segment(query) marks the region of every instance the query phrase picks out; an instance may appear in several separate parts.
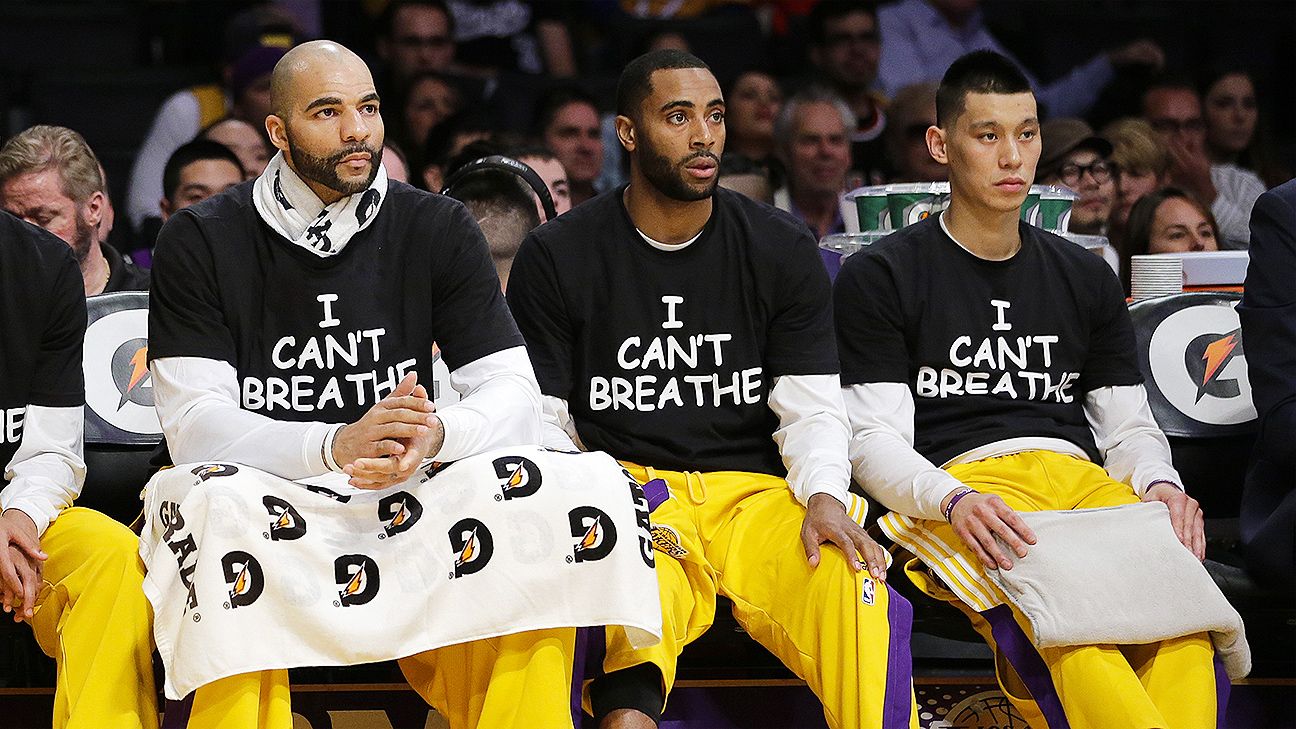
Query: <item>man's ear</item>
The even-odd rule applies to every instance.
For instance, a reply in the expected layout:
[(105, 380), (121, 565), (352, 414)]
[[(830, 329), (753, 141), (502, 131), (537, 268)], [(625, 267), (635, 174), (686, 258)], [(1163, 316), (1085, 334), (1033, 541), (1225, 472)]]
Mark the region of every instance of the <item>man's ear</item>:
[(279, 150), (287, 154), (289, 146), (286, 133), (286, 123), (282, 118), (274, 114), (269, 114), (265, 120), (265, 128), (268, 136), (273, 146)]
[(615, 119), (614, 123), (618, 139), (620, 143), (627, 152), (634, 152), (636, 145), (636, 136), (634, 123), (629, 117), (622, 115), (618, 115)]
[(105, 194), (101, 191), (95, 191), (87, 200), (82, 207), (82, 213), (87, 225), (91, 228), (98, 228), (106, 211), (107, 199)]
[(933, 125), (928, 128), (926, 134), (926, 141), (929, 153), (933, 159), (942, 164), (949, 164), (947, 152), (947, 140), (945, 130)]

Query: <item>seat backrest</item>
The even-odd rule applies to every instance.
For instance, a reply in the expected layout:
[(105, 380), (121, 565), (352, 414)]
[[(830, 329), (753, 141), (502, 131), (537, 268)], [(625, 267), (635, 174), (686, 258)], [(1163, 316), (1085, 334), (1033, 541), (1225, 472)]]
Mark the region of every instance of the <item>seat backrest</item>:
[(1140, 362), (1153, 415), (1169, 439), (1174, 464), (1187, 491), (1200, 501), (1207, 516), (1225, 518), (1237, 516), (1248, 457), (1258, 425), (1251, 393), (1239, 320), (1235, 308), (1241, 297), (1236, 293), (1187, 293), (1139, 301), (1130, 307)]
[(1257, 414), (1252, 400), (1239, 319), (1235, 308), (1241, 297), (1238, 293), (1204, 292), (1180, 294), (1139, 301), (1130, 306), (1140, 365), (1145, 378), (1150, 402), (1155, 418), (1167, 435), (1188, 438), (1207, 438), (1253, 434), (1257, 427)]
[(87, 301), (88, 317), (83, 365), (86, 384), (85, 430), (87, 478), (77, 504), (95, 509), (129, 525), (141, 509), (139, 495), (151, 472), (150, 457), (162, 434), (154, 404), (151, 380), (147, 366), (147, 338), (148, 294), (144, 292), (119, 292), (90, 297)]
[(147, 365), (148, 292), (119, 292), (87, 298), (88, 324), (85, 335), (84, 368), (86, 387), (85, 435), (87, 445), (154, 446), (162, 439), (161, 427), (154, 406), (151, 379)]

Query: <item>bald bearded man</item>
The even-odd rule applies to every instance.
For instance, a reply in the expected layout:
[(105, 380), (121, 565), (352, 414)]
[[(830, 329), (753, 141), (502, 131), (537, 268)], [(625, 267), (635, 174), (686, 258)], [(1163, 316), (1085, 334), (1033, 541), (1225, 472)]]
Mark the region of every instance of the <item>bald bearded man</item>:
[[(540, 442), (539, 390), (480, 231), (460, 203), (389, 180), (380, 163), (384, 132), (379, 99), (369, 70), (356, 55), (336, 43), (318, 41), (295, 47), (276, 65), (272, 81), (273, 109), (265, 128), (279, 152), (260, 177), (176, 213), (161, 230), (155, 256), (149, 356), (158, 411), (173, 462), (233, 462), (299, 482), (330, 476), (363, 489), (381, 489), (407, 480), (428, 457), (447, 463), (499, 447)], [(457, 727), (571, 727), (569, 688), (574, 631), (565, 629), (522, 633), (439, 649), (400, 660), (410, 684)], [(238, 675), (207, 684), (193, 694), (189, 727), (292, 727), (287, 671), (276, 670)], [(432, 381), (433, 342), (438, 343), (462, 402), (436, 412), (421, 383)], [(307, 342), (326, 343), (330, 363), (305, 355)], [(334, 355), (329, 348), (359, 338), (358, 356)], [(257, 524), (248, 544), (264, 543)]]

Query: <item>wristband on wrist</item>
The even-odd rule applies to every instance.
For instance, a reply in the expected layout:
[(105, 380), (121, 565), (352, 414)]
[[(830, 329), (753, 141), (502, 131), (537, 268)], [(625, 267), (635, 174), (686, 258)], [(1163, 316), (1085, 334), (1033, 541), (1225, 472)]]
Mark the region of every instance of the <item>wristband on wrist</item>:
[(333, 454), (333, 447), (342, 427), (336, 427), (323, 439), (322, 448), (322, 454), (323, 461), (329, 470), (335, 472), (342, 472), (343, 470), (336, 461)]
[(944, 510), (944, 519), (950, 524), (953, 510), (958, 502), (967, 495), (979, 492), (969, 487), (965, 487), (953, 495)]

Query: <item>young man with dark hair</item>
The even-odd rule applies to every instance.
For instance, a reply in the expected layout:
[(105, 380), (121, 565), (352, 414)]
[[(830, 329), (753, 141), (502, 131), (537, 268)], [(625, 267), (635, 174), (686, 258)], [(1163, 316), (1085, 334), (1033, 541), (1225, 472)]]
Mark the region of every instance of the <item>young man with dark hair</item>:
[(867, 184), (882, 183), (886, 165), (883, 134), (887, 125), (886, 98), (874, 89), (881, 49), (876, 3), (869, 0), (826, 0), (817, 3), (808, 15), (810, 35), (809, 58), (822, 80), (843, 98), (853, 115), (849, 125), (850, 154), (852, 167)]
[(164, 169), (163, 180), (163, 195), (160, 206), (163, 221), (167, 220), (174, 212), (206, 199), (243, 181), (243, 169), (239, 158), (227, 147), (217, 142), (203, 139), (198, 139), (181, 146), (170, 157)]
[(892, 512), (879, 521), (888, 535), (920, 557), (906, 571), (925, 592), (960, 606), (997, 653), (1000, 685), (1033, 727), (1213, 727), (1218, 712), (1211, 640), (1203, 633), (1142, 645), (1080, 645), (1036, 650), (1021, 627), (1030, 625), (986, 574), (991, 570), (1010, 570), (1038, 541), (1018, 511), (1086, 509), (1149, 501), (1165, 502), (1176, 537), (1200, 560), (1204, 555), (1203, 520), (1197, 502), (1183, 493), (1165, 440), (1148, 408), (1121, 285), (1105, 263), (1076, 245), (1021, 222), (1019, 214), (1040, 157), (1039, 120), (1030, 85), (1011, 60), (985, 50), (966, 55), (950, 67), (937, 94), (937, 124), (926, 132), (931, 155), (949, 168), (951, 199), (947, 212), (913, 225), (847, 259), (835, 283), (835, 314), (846, 404), (853, 431), (850, 452), (855, 478)]
[(605, 151), (602, 145), (599, 110), (593, 96), (573, 86), (562, 86), (554, 89), (540, 99), (533, 128), (534, 134), (538, 141), (553, 151), (567, 172), (571, 203), (574, 207), (598, 194), (594, 184), (602, 169)]
[[(455, 182), (445, 194), (462, 202), (476, 221), (486, 240), (502, 289), (506, 290), (513, 260), (525, 236), (542, 222), (537, 210), (532, 190), (518, 175), (498, 169), (482, 169), (468, 174)], [(454, 174), (458, 167), (450, 167), (450, 174)]]
[(403, 87), (418, 74), (434, 72), (442, 73), (448, 70), (454, 59), (456, 50), (453, 15), (443, 0), (392, 0), (385, 7), (379, 21), (380, 31), (377, 41), (377, 52), (386, 65), (394, 91)]
[(589, 687), (590, 706), (603, 727), (652, 727), (674, 682), (677, 655), (712, 624), (717, 593), (732, 598), (738, 622), (808, 684), (821, 700), (830, 727), (915, 727), (908, 647), (911, 607), (882, 582), (886, 556), (861, 527), (866, 504), (848, 492), (847, 425), (841, 405), (827, 277), (809, 231), (791, 216), (716, 185), (725, 140), (724, 99), (707, 65), (687, 53), (665, 49), (640, 56), (625, 68), (617, 91), (617, 136), (630, 157), (631, 181), (531, 232), (514, 262), (508, 297), (541, 382), (547, 445), (601, 449), (620, 459), (656, 502), (654, 540), (664, 622), (662, 644), (637, 651), (620, 630), (608, 629), (604, 675)]

